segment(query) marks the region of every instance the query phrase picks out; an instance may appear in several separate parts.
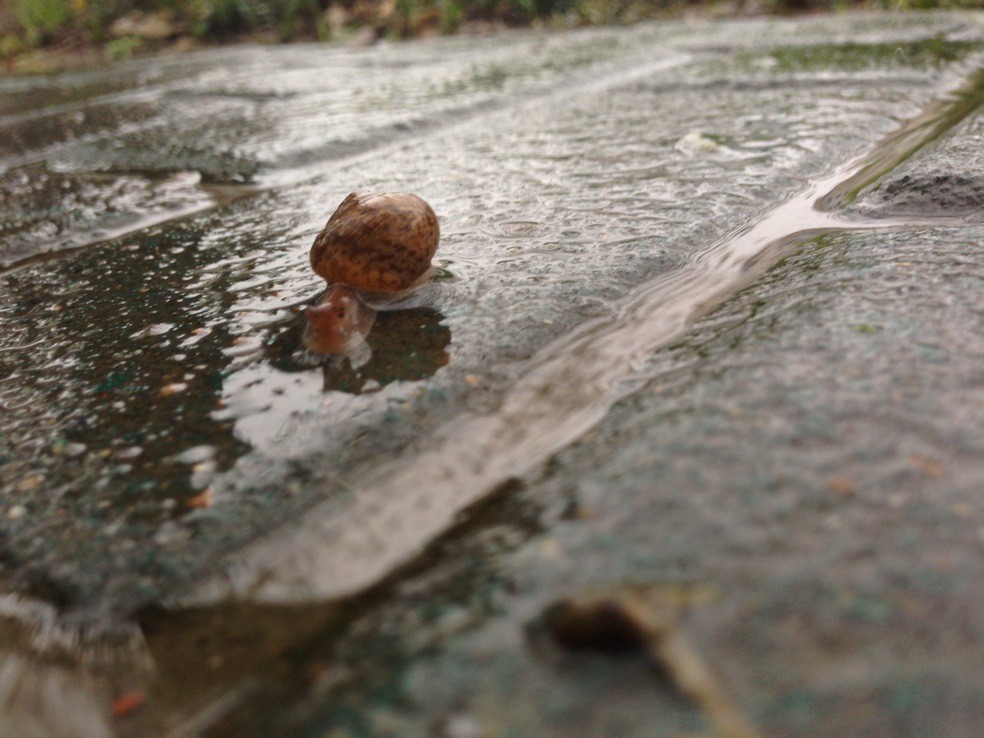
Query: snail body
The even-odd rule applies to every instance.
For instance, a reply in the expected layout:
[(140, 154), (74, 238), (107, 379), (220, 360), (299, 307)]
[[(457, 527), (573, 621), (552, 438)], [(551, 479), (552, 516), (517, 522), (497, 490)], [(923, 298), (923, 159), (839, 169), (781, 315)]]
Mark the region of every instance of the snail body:
[(439, 224), (432, 208), (420, 197), (407, 193), (362, 193), (349, 194), (331, 216), (312, 246), (310, 260), (313, 270), (328, 282), (329, 287), (317, 305), (305, 310), (308, 324), (304, 333), (304, 342), (309, 349), (317, 353), (350, 355), (362, 345), (375, 319), (375, 311), (363, 302), (364, 293), (384, 296), (402, 292), (420, 283), (429, 274), (439, 238)]

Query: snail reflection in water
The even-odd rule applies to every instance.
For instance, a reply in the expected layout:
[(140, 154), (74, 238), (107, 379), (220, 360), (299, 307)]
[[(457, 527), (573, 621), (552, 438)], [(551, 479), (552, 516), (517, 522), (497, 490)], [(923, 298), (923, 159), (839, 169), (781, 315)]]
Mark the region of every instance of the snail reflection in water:
[(304, 333), (304, 344), (315, 353), (348, 355), (354, 363), (364, 363), (368, 358), (365, 340), (375, 320), (376, 310), (365, 302), (390, 301), (429, 278), (439, 238), (439, 226), (435, 213), (424, 200), (410, 193), (360, 193), (349, 194), (331, 216), (312, 246), (310, 257), (312, 269), (328, 282), (329, 286), (317, 305), (306, 309), (307, 324)]

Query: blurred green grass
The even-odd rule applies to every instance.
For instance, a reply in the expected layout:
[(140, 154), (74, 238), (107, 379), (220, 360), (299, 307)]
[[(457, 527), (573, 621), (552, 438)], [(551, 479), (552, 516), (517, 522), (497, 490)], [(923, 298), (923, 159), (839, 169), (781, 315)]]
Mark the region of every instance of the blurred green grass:
[(249, 39), (271, 41), (389, 37), (398, 38), (463, 31), (477, 32), (503, 26), (543, 25), (569, 26), (629, 23), (643, 19), (695, 11), (722, 15), (807, 12), (858, 7), (894, 9), (984, 8), (984, 0), (2, 0), (0, 7), (0, 59), (47, 47), (74, 48), (100, 47), (108, 58), (123, 58), (142, 50), (151, 50), (175, 43), (214, 43)]

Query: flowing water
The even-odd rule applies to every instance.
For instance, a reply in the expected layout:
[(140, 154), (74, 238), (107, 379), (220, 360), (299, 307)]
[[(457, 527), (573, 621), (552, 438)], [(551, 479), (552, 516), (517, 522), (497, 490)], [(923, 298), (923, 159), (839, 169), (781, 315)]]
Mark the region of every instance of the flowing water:
[[(345, 49), (317, 46), (220, 50), (52, 78), (0, 80), (0, 282), (0, 486), (6, 701), (13, 731), (41, 713), (50, 731), (83, 734), (195, 732), (409, 734), (459, 730), (568, 735), (575, 724), (599, 734), (693, 730), (702, 720), (631, 663), (559, 664), (523, 643), (523, 627), (553, 595), (600, 583), (712, 580), (724, 603), (688, 627), (713, 648), (753, 720), (780, 734), (808, 734), (835, 673), (860, 685), (850, 719), (895, 721), (903, 734), (925, 735), (923, 719), (946, 700), (952, 735), (962, 734), (980, 679), (929, 677), (924, 660), (876, 658), (889, 686), (873, 684), (859, 664), (809, 668), (752, 647), (786, 631), (761, 613), (801, 602), (841, 623), (820, 594), (774, 600), (796, 575), (857, 601), (857, 581), (826, 581), (796, 544), (809, 538), (794, 515), (782, 534), (773, 506), (812, 509), (818, 480), (868, 513), (883, 495), (898, 494), (897, 512), (913, 494), (955, 518), (949, 573), (935, 600), (948, 612), (972, 612), (976, 506), (980, 483), (980, 284), (982, 35), (979, 15), (941, 14), (650, 26)], [(365, 366), (317, 359), (302, 348), (300, 310), (322, 287), (307, 269), (306, 249), (334, 206), (352, 189), (412, 190), (427, 198), (443, 222), (438, 275), (400, 309), (379, 313)], [(857, 269), (829, 259), (839, 249), (896, 269), (926, 262), (920, 279), (908, 285), (873, 267), (863, 294), (910, 296), (890, 321), (846, 317), (850, 336), (883, 341), (872, 353), (831, 350), (838, 312), (823, 311)], [(874, 405), (845, 431), (838, 413), (843, 390), (823, 380), (844, 356), (843, 381), (858, 375), (844, 407)], [(771, 315), (801, 340), (783, 349), (739, 333)], [(793, 412), (800, 395), (770, 373), (800, 369), (818, 399)], [(888, 484), (873, 449), (886, 442), (909, 471)], [(112, 698), (135, 691), (151, 697), (134, 715), (113, 721)], [(859, 600), (872, 610), (923, 607), (880, 592)], [(962, 649), (945, 647), (946, 664), (974, 674)], [(901, 555), (886, 543), (874, 569), (896, 566)], [(944, 617), (959, 632), (974, 632), (979, 618)], [(933, 384), (922, 363), (948, 373), (949, 385)], [(898, 406), (895, 422), (872, 423), (886, 405)], [(892, 648), (889, 631), (877, 632), (869, 649)], [(807, 428), (783, 429), (789, 412), (800, 413)], [(882, 335), (886, 324), (907, 331), (897, 344)], [(894, 708), (907, 684), (913, 708)], [(583, 699), (597, 686), (611, 705)], [(844, 716), (829, 734), (852, 734)], [(844, 623), (827, 640), (855, 632)], [(853, 538), (842, 530), (829, 550)]]

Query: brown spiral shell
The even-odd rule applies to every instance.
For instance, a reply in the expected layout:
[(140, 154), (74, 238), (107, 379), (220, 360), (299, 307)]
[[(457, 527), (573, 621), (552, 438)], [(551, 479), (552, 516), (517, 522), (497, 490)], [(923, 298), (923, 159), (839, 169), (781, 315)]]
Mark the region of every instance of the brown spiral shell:
[(439, 225), (435, 213), (423, 199), (410, 193), (374, 193), (360, 192), (349, 194), (338, 207), (314, 242), (310, 255), (312, 269), (331, 284), (343, 284), (368, 292), (395, 292), (409, 288), (428, 271), (439, 241)]

